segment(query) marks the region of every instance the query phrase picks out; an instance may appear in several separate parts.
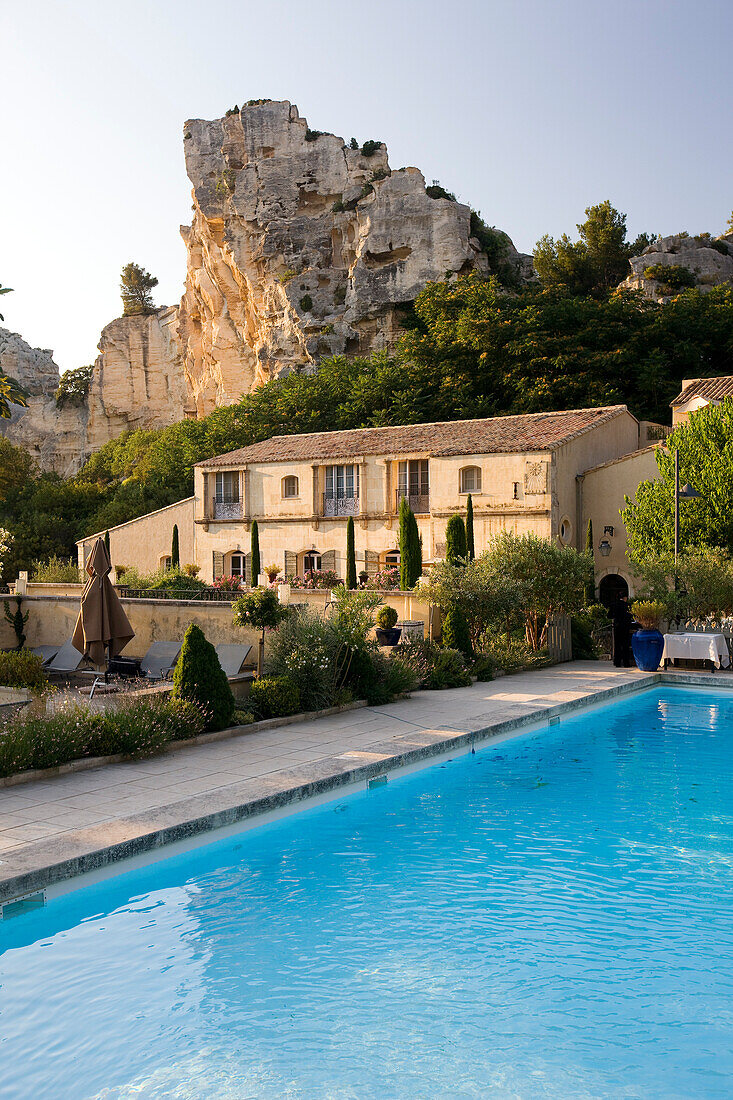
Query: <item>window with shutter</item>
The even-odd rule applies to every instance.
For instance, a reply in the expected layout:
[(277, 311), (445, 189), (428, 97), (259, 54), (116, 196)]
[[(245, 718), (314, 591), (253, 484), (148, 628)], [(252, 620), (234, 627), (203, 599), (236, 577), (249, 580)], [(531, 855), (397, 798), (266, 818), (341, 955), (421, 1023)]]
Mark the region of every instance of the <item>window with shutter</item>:
[(214, 581), (224, 575), (224, 557), (222, 553), (215, 551), (213, 553), (213, 573)]
[(321, 570), (336, 570), (336, 550), (331, 550), (321, 554)]
[(286, 550), (284, 555), (285, 561), (285, 575), (287, 579), (297, 575), (297, 553)]
[(369, 550), (365, 550), (365, 561), (367, 573), (371, 576), (375, 575), (379, 571), (380, 565), (380, 556), (378, 552)]

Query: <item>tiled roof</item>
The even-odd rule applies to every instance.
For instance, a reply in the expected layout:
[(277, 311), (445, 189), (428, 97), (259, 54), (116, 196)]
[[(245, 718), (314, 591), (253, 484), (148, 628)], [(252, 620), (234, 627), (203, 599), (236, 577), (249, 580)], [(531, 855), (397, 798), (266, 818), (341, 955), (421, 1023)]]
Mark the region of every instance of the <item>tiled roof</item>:
[(366, 455), (420, 454), (442, 456), (551, 450), (627, 411), (623, 404), (610, 407), (518, 415), (481, 419), (279, 436), (200, 462), (198, 466), (207, 468), (269, 462), (337, 460)]
[(720, 376), (716, 377), (692, 380), (671, 403), (672, 407), (685, 404), (694, 397), (698, 397), (712, 401), (721, 401), (724, 397), (733, 395), (733, 376)]

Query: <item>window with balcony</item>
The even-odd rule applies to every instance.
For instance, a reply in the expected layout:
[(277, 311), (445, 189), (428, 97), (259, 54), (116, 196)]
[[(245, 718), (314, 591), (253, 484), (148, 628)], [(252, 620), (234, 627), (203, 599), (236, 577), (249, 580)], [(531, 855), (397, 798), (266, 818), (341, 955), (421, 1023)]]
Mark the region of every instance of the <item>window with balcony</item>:
[(242, 517), (242, 508), (240, 496), (240, 476), (238, 471), (222, 471), (215, 474), (214, 519), (238, 519)]
[(398, 484), (396, 504), (399, 508), (400, 501), (405, 497), (413, 512), (429, 512), (429, 468), (427, 459), (400, 461), (398, 469)]
[(461, 469), (459, 479), (460, 489), (460, 493), (481, 493), (481, 469), (476, 466), (469, 466)]
[(358, 514), (359, 506), (359, 466), (354, 464), (326, 466), (325, 477), (324, 510), (324, 516), (352, 516)]
[(299, 480), (297, 476), (293, 475), (288, 475), (282, 479), (282, 496), (285, 500), (299, 497)]

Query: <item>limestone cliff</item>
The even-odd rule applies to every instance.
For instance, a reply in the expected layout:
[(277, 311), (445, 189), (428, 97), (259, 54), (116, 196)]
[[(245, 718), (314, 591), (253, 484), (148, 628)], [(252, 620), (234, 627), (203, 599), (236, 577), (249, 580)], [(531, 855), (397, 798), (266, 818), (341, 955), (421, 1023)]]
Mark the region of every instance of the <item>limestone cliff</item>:
[[(198, 416), (233, 400), (262, 382), (296, 368), (310, 369), (320, 357), (341, 353), (366, 354), (391, 342), (397, 326), (396, 306), (412, 301), (428, 281), (475, 269), (489, 272), (489, 261), (471, 230), (470, 208), (446, 197), (429, 197), (422, 174), (415, 167), (391, 171), (385, 145), (373, 142), (356, 149), (334, 135), (312, 131), (289, 101), (263, 101), (214, 121), (191, 120), (185, 124), (184, 141), (187, 171), (193, 185), (194, 215), (191, 227), (181, 227), (188, 252), (188, 271), (179, 324), (186, 380)], [(524, 273), (527, 265), (507, 238), (505, 260)]]
[[(725, 282), (733, 282), (733, 232), (718, 238), (684, 235), (680, 234), (659, 238), (646, 248), (642, 254), (630, 260), (632, 272), (621, 285), (628, 288), (642, 290), (646, 296), (655, 301), (663, 301), (684, 288), (685, 281), (704, 290)], [(665, 279), (664, 268), (669, 268), (669, 278)], [(654, 277), (644, 274), (654, 268)]]
[(71, 406), (59, 408), (56, 402), (56, 392), (59, 385), (59, 369), (53, 359), (53, 351), (32, 348), (20, 335), (0, 327), (0, 372), (16, 380), (26, 393), (27, 408), (11, 404), (11, 419), (0, 421), (0, 433), (5, 435), (16, 445), (26, 447), (40, 467), (67, 476), (77, 471), (84, 457), (87, 412), (85, 407)]

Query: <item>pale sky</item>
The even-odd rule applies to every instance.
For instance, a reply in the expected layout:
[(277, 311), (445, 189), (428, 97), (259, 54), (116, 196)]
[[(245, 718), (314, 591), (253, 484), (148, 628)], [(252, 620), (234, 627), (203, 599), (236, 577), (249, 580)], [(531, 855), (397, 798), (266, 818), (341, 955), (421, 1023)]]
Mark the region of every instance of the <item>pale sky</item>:
[(314, 129), (387, 142), (392, 168), (414, 164), (481, 212), (485, 220), (507, 231), (521, 251), (530, 251), (542, 233), (575, 235), (585, 207), (608, 198), (628, 216), (629, 232), (722, 232), (733, 205), (729, 56), (733, 33), (732, 0), (359, 0), (198, 0), (26, 0), (25, 4), (0, 0), (2, 143), (0, 182), (0, 283), (16, 290), (0, 300), (6, 324), (35, 346), (52, 348), (62, 371), (94, 361), (101, 327), (120, 314), (119, 271), (131, 259), (158, 276), (157, 304), (178, 302), (185, 278), (185, 252), (178, 230), (190, 218), (190, 186), (184, 171), (182, 136), (186, 118), (219, 118), (231, 105), (255, 98), (291, 99)]

